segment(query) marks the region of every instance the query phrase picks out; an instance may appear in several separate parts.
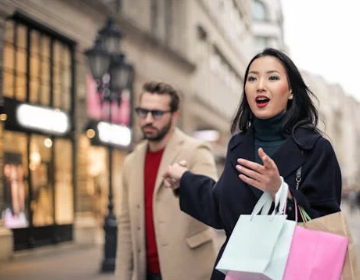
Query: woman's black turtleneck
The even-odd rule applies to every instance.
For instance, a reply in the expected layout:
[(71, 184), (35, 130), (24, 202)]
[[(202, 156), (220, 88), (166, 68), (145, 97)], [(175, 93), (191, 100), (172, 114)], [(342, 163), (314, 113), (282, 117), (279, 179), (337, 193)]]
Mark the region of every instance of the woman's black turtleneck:
[(283, 121), (286, 115), (284, 112), (278, 115), (269, 119), (259, 119), (255, 117), (253, 124), (255, 131), (255, 162), (262, 164), (262, 162), (258, 154), (258, 150), (261, 146), (265, 152), (265, 153), (271, 157), (280, 146), (285, 142), (286, 138), (282, 130)]

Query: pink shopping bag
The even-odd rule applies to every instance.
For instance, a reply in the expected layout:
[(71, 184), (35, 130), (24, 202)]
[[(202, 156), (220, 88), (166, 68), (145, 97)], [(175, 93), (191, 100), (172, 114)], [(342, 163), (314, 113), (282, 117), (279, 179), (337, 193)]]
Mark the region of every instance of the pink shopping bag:
[(300, 226), (296, 226), (285, 271), (283, 280), (340, 280), (345, 260), (348, 243), (348, 238), (343, 236), (327, 232), (307, 229)]

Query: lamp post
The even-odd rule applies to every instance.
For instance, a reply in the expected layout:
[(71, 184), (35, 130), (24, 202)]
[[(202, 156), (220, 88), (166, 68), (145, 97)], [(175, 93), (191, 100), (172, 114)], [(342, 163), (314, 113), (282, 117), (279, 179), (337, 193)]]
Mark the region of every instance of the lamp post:
[[(121, 92), (125, 89), (129, 89), (133, 81), (134, 71), (132, 65), (126, 62), (125, 56), (120, 50), (120, 42), (123, 36), (122, 32), (116, 28), (112, 18), (109, 18), (104, 28), (99, 31), (93, 47), (84, 52), (88, 59), (90, 69), (93, 77), (97, 84), (97, 92), (100, 98), (101, 106), (106, 102), (108, 105), (108, 122), (112, 124), (112, 103), (116, 101), (119, 108), (121, 104)], [(112, 156), (113, 148), (111, 144), (108, 145), (108, 194), (108, 213), (104, 222), (105, 239), (104, 252), (104, 258), (101, 265), (101, 272), (114, 272), (115, 268), (116, 253), (117, 247), (117, 221), (113, 209), (112, 166)]]

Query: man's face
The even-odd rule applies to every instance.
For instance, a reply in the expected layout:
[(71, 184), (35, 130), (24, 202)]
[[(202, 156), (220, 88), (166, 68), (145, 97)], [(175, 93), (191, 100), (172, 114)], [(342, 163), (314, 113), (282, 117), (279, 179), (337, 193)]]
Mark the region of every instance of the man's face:
[(161, 141), (169, 132), (175, 123), (177, 119), (176, 113), (171, 112), (170, 105), (171, 97), (166, 94), (155, 94), (146, 92), (141, 96), (140, 106), (136, 110), (139, 120), (140, 125), (145, 139), (155, 142)]

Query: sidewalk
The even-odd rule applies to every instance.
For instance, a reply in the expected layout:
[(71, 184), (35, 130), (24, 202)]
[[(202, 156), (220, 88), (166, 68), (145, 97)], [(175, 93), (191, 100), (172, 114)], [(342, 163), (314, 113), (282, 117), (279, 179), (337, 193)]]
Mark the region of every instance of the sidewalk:
[[(114, 274), (101, 274), (99, 271), (103, 255), (103, 246), (82, 247), (78, 245), (70, 244), (65, 244), (55, 247), (49, 247), (17, 253), (13, 259), (7, 262), (0, 263), (0, 279), (3, 280), (118, 280)], [(348, 219), (351, 229), (357, 251), (360, 262), (360, 210), (350, 211), (349, 205), (346, 202), (342, 204), (342, 208)]]
[(101, 274), (99, 271), (103, 254), (102, 255), (103, 246), (87, 247), (72, 246), (72, 248), (56, 249), (48, 250), (48, 252), (38, 253), (36, 252), (25, 255), (27, 256), (18, 255), (12, 260), (0, 264), (0, 279), (3, 280), (115, 280), (116, 278), (114, 274)]

